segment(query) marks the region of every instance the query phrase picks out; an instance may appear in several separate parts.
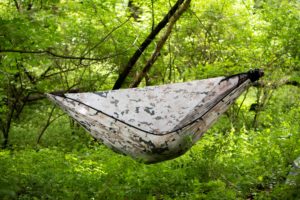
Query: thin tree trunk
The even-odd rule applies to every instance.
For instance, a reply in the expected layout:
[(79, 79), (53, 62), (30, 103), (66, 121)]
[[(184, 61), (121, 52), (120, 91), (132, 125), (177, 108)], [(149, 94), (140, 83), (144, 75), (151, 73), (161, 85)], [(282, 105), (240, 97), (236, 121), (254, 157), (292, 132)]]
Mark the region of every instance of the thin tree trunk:
[(54, 111), (56, 107), (57, 106), (53, 106), (48, 117), (47, 121), (45, 125), (41, 130), (37, 139), (37, 144), (39, 144), (42, 137), (47, 129), (55, 120), (64, 115), (64, 114), (59, 115), (56, 117), (52, 119), (51, 119), (53, 115)]
[(4, 149), (7, 147), (8, 143), (8, 138), (9, 140), (8, 136), (9, 136), (7, 131), (6, 130), (4, 126), (4, 123), (2, 126), (4, 127), (1, 127), (3, 135), (3, 139), (2, 146), (0, 146)]
[(178, 0), (174, 5), (163, 19), (158, 24), (151, 32), (140, 46), (133, 55), (128, 62), (124, 67), (123, 71), (120, 73), (118, 78), (115, 83), (113, 87), (113, 89), (120, 89), (125, 80), (128, 75), (134, 66), (137, 61), (144, 51), (149, 45), (159, 32), (166, 26), (170, 19), (175, 13), (176, 11), (179, 7), (184, 1), (185, 0)]
[(163, 35), (158, 42), (156, 48), (154, 52), (150, 58), (146, 63), (141, 73), (138, 74), (133, 82), (130, 86), (131, 88), (133, 87), (137, 87), (150, 69), (159, 56), (162, 48), (171, 33), (172, 29), (176, 22), (180, 17), (187, 9), (188, 8), (191, 1), (192, 0), (186, 0), (179, 8), (172, 17), (171, 17), (165, 33)]
[(14, 0), (15, 5), (17, 10), (18, 10), (19, 13), (20, 11), (20, 6), (18, 2), (16, 1), (18, 0)]
[(2, 129), (3, 134), (4, 138), (2, 146), (3, 149), (7, 148), (9, 140), (9, 133), (11, 125), (11, 123), (15, 109), (16, 104), (15, 102), (10, 106), (9, 107), (9, 113), (7, 114), (6, 123), (5, 123), (3, 128)]

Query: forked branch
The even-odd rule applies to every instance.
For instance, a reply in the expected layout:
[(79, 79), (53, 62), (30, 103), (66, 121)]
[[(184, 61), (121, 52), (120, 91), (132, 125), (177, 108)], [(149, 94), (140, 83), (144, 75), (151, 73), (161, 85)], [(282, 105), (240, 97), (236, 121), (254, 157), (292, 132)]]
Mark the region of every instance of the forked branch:
[(187, 9), (188, 8), (191, 1), (192, 0), (186, 0), (179, 8), (175, 13), (170, 19), (169, 23), (165, 32), (160, 39), (157, 44), (156, 48), (154, 52), (148, 60), (145, 65), (141, 72), (136, 76), (134, 81), (133, 82), (130, 86), (131, 88), (133, 87), (137, 87), (150, 69), (159, 56), (162, 48), (165, 43), (170, 35), (172, 31), (172, 29), (176, 22), (180, 17)]
[(117, 89), (121, 88), (122, 85), (134, 66), (139, 58), (152, 41), (161, 30), (166, 26), (170, 19), (175, 13), (178, 9), (180, 5), (185, 1), (183, 0), (178, 0), (170, 10), (158, 24), (151, 32), (139, 47), (135, 52), (128, 62), (124, 67), (122, 72), (120, 73), (118, 78), (115, 83), (113, 87), (113, 89)]

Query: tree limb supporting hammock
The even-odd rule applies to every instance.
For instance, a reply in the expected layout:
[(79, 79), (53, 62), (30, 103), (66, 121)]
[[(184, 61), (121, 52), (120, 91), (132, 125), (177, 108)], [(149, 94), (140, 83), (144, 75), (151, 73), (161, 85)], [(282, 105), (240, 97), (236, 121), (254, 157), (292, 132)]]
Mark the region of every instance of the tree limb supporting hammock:
[(184, 0), (177, 0), (177, 1), (172, 7), (169, 11), (164, 17), (156, 26), (147, 37), (135, 52), (128, 62), (123, 68), (123, 69), (115, 83), (113, 87), (113, 89), (117, 89), (121, 88), (121, 87), (129, 73), (130, 73), (135, 64), (148, 46), (149, 46), (152, 41), (168, 23), (172, 16), (176, 14), (176, 12), (180, 7), (180, 5), (184, 3)]
[(95, 138), (102, 141), (105, 145), (118, 152), (132, 157), (146, 163), (154, 163), (174, 158), (179, 156), (186, 152), (189, 148), (198, 141), (205, 132), (228, 108), (253, 82), (259, 79), (263, 75), (263, 71), (258, 69), (228, 77), (219, 77), (182, 83), (178, 83), (158, 86), (153, 86), (142, 88), (136, 88), (87, 93), (69, 93), (62, 95), (47, 94), (48, 98), (58, 105), (73, 118), (79, 123)]

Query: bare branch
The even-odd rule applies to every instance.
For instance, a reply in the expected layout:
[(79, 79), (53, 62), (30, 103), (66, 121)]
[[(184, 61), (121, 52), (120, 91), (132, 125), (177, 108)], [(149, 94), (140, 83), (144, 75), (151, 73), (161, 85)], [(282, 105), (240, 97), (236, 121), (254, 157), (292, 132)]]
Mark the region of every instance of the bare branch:
[(129, 21), (130, 18), (128, 18), (128, 19), (112, 29), (106, 36), (102, 38), (99, 42), (89, 49), (88, 49), (86, 53), (82, 54), (85, 55), (86, 55), (93, 50), (103, 43), (107, 38), (111, 36), (113, 32), (114, 32), (118, 29), (120, 28)]
[(152, 25), (151, 29), (153, 32), (155, 24), (155, 20), (154, 5), (154, 0), (151, 0), (151, 9), (152, 21)]
[(80, 60), (97, 61), (101, 61), (114, 57), (118, 56), (123, 54), (123, 52), (117, 54), (111, 55), (106, 56), (101, 58), (95, 58), (80, 56), (76, 57), (78, 56), (61, 55), (53, 52), (49, 50), (26, 50), (8, 49), (0, 49), (0, 53), (13, 53), (30, 54), (47, 54), (57, 58), (65, 59), (76, 60)]
[[(28, 95), (28, 97), (26, 101), (28, 102), (32, 102), (44, 99), (46, 98), (46, 95), (43, 93), (35, 92), (37, 93), (32, 93)], [(51, 92), (51, 94), (53, 94), (59, 96), (60, 96), (66, 93), (77, 93), (82, 92), (82, 89), (78, 88), (74, 88), (74, 89), (63, 90), (59, 90)], [(23, 99), (22, 101), (24, 101)]]
[(48, 117), (47, 121), (45, 125), (40, 132), (38, 137), (37, 140), (37, 144), (39, 144), (42, 137), (47, 129), (51, 124), (52, 123), (59, 118), (64, 115), (66, 114), (61, 114), (56, 117), (52, 119), (51, 119), (53, 114), (56, 107), (57, 106), (53, 106)]
[(166, 25), (169, 21), (169, 20), (174, 14), (178, 8), (184, 1), (185, 0), (178, 0), (170, 10), (159, 23), (154, 29), (147, 37), (140, 46), (135, 52), (128, 62), (124, 67), (122, 72), (120, 73), (118, 78), (115, 83), (113, 87), (113, 89), (120, 89), (125, 80), (128, 75), (139, 58), (152, 41), (156, 36)]
[(165, 32), (162, 36), (158, 42), (158, 43), (154, 52), (150, 58), (147, 62), (143, 69), (141, 73), (138, 74), (133, 82), (130, 86), (131, 87), (136, 87), (140, 84), (141, 80), (145, 77), (146, 73), (150, 70), (151, 67), (160, 55), (160, 51), (171, 33), (173, 27), (175, 23), (180, 17), (187, 9), (189, 5), (191, 0), (186, 0), (179, 8), (171, 18), (168, 26)]

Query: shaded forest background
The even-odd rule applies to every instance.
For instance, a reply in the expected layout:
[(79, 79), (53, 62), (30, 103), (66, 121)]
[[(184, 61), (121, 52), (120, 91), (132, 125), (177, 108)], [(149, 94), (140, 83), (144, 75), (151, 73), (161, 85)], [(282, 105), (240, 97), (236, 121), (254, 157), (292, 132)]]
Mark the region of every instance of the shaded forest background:
[[(0, 135), (1, 142), (0, 161), (0, 199), (300, 199), (300, 177), (292, 163), (300, 154), (300, 68), (299, 64), (300, 28), (300, 2), (296, 0), (223, 0), (192, 1), (188, 0), (169, 1), (157, 0), (89, 0), (85, 1), (49, 0), (1, 0), (0, 5)], [(180, 158), (153, 165), (145, 165), (114, 153), (93, 139), (71, 119), (45, 99), (45, 93), (84, 92), (164, 84), (240, 73), (255, 68), (264, 68), (265, 76), (255, 86), (246, 91), (226, 113), (189, 152)]]

